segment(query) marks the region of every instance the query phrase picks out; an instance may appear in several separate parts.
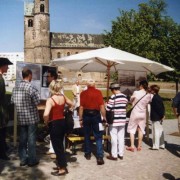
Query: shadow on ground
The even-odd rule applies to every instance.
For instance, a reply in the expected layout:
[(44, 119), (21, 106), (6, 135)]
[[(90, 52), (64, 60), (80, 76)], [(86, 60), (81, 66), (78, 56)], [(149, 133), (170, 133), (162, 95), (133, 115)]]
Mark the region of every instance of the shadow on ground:
[(174, 155), (180, 158), (180, 145), (167, 143), (166, 145), (166, 149)]
[(172, 175), (169, 173), (163, 173), (163, 177), (166, 179), (171, 180), (180, 180), (180, 178), (177, 178), (177, 179)]
[[(37, 167), (42, 166), (44, 166), (43, 162), (48, 163), (49, 163), (53, 162), (53, 159), (50, 158), (46, 153), (48, 149), (45, 142), (41, 143), (38, 142), (37, 145), (37, 156), (40, 161), (40, 163), (39, 165), (34, 167), (30, 167), (26, 166), (22, 167), (19, 166), (19, 159), (17, 149), (19, 148), (15, 147), (15, 149), (12, 145), (11, 149), (8, 154), (11, 159), (12, 160), (6, 161), (1, 160), (0, 167), (0, 179), (4, 179), (23, 180), (29, 179), (27, 180), (39, 180), (40, 178), (45, 180), (47, 179), (47, 175), (44, 175), (46, 174)], [(68, 163), (69, 162), (76, 162), (77, 160), (77, 158), (71, 156), (73, 155), (67, 152), (66, 155)], [(54, 161), (55, 164), (57, 162), (55, 161)], [(40, 160), (43, 159), (43, 161)]]

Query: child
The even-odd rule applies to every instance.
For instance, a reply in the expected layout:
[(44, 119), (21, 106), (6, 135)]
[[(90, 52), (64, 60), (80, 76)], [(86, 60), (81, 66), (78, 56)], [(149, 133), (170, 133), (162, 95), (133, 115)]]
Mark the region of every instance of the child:
[(160, 89), (161, 88), (157, 85), (154, 85), (150, 86), (150, 91), (153, 95), (151, 103), (151, 111), (150, 115), (152, 123), (153, 141), (153, 147), (150, 149), (154, 150), (158, 150), (159, 148), (163, 149), (165, 148), (164, 139), (164, 133), (162, 123), (165, 116), (165, 110), (164, 105), (162, 99), (159, 95), (158, 93)]

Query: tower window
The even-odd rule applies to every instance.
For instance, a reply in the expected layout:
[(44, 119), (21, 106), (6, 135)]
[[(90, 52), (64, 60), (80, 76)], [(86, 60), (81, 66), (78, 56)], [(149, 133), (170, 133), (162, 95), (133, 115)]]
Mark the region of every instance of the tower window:
[(33, 21), (34, 20), (30, 19), (28, 21), (28, 27), (33, 27)]
[(70, 56), (70, 52), (67, 52), (67, 56)]
[(57, 58), (61, 58), (61, 53), (59, 51), (57, 54)]
[(40, 7), (40, 12), (44, 12), (44, 4), (41, 4)]

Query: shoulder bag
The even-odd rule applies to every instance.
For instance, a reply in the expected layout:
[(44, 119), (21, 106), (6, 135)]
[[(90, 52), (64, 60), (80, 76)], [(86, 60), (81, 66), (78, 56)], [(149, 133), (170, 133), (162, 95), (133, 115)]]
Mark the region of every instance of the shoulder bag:
[(108, 124), (113, 124), (114, 117), (114, 113), (113, 108), (115, 106), (115, 102), (116, 96), (114, 98), (114, 102), (112, 107), (108, 112), (106, 109), (106, 119)]
[(130, 118), (131, 113), (134, 108), (141, 99), (147, 95), (147, 92), (145, 95), (141, 97), (131, 109), (127, 111), (126, 116), (128, 118)]

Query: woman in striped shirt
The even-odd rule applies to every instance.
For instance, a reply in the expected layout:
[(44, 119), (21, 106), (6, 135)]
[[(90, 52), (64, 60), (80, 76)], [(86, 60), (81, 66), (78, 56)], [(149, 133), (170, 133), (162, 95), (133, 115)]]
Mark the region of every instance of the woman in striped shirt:
[(111, 138), (111, 155), (107, 156), (107, 159), (112, 160), (117, 160), (117, 158), (123, 159), (124, 149), (124, 137), (125, 133), (126, 115), (126, 108), (128, 101), (127, 96), (120, 92), (120, 85), (116, 83), (112, 83), (110, 86), (110, 88), (113, 94), (108, 101), (106, 109), (107, 111), (112, 110), (114, 111), (114, 116), (113, 125), (112, 123), (109, 127)]

